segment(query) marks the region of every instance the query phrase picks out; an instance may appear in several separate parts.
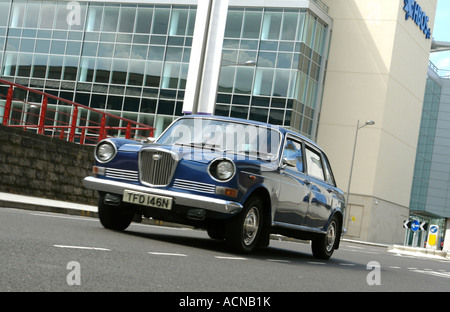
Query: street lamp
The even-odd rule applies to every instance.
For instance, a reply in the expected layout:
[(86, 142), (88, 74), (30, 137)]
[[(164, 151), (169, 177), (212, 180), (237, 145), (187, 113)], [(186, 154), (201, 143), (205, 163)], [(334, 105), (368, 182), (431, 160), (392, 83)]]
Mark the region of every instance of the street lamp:
[(353, 152), (351, 164), (349, 177), (347, 190), (346, 203), (346, 207), (344, 213), (344, 227), (346, 227), (348, 222), (347, 218), (347, 214), (349, 207), (349, 199), (350, 191), (352, 176), (354, 161), (357, 143), (358, 133), (359, 130), (367, 126), (375, 125), (375, 122), (372, 120), (366, 121), (364, 124), (360, 125), (360, 121), (358, 120), (356, 128), (355, 139), (353, 148)]

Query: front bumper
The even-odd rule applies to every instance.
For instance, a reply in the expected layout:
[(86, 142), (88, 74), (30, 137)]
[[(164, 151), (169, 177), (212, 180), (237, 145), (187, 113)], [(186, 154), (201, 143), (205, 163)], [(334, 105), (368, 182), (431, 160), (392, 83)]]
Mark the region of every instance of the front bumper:
[(142, 186), (121, 182), (102, 179), (90, 176), (83, 179), (83, 185), (87, 188), (102, 192), (123, 195), (125, 189), (133, 191), (162, 196), (171, 197), (176, 205), (202, 209), (215, 212), (232, 215), (237, 213), (242, 210), (243, 206), (239, 203), (205, 196), (191, 194)]

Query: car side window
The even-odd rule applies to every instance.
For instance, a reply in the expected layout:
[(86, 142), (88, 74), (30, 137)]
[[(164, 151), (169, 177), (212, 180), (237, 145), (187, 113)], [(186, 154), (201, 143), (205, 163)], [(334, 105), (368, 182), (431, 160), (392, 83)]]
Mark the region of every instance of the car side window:
[(307, 172), (310, 176), (323, 180), (325, 180), (324, 176), (324, 172), (321, 159), (321, 155), (315, 151), (307, 147), (306, 146), (305, 152), (306, 154)]
[(283, 158), (286, 163), (289, 167), (294, 167), (297, 171), (302, 172), (304, 171), (303, 163), (302, 150), (301, 144), (299, 142), (289, 139), (286, 142), (286, 144), (284, 149)]
[(325, 168), (326, 181), (330, 184), (334, 186), (336, 186), (336, 185), (333, 174), (332, 173), (330, 165), (328, 160), (326, 156), (323, 157)]

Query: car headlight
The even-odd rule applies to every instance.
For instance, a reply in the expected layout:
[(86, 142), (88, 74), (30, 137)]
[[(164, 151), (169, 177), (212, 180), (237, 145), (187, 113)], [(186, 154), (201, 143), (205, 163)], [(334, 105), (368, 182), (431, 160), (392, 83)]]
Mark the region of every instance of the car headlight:
[(212, 177), (220, 181), (224, 182), (230, 180), (234, 175), (236, 170), (235, 167), (234, 163), (230, 160), (226, 159), (217, 159), (212, 162), (209, 168), (209, 172)]
[(108, 141), (104, 141), (100, 143), (99, 143), (96, 148), (95, 153), (96, 160), (100, 162), (100, 163), (104, 163), (109, 161), (115, 156), (117, 151), (115, 145), (112, 143)]

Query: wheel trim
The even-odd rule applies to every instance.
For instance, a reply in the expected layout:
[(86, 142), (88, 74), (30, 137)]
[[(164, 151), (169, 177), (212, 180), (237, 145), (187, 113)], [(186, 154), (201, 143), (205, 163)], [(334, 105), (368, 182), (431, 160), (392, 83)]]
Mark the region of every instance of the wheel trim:
[(251, 245), (255, 240), (258, 232), (260, 218), (259, 217), (259, 212), (257, 208), (256, 207), (252, 207), (248, 212), (245, 218), (244, 217), (243, 232), (243, 243), (247, 246)]
[(336, 238), (336, 224), (333, 220), (329, 226), (327, 231), (326, 238), (325, 247), (327, 252), (331, 252), (333, 250)]

